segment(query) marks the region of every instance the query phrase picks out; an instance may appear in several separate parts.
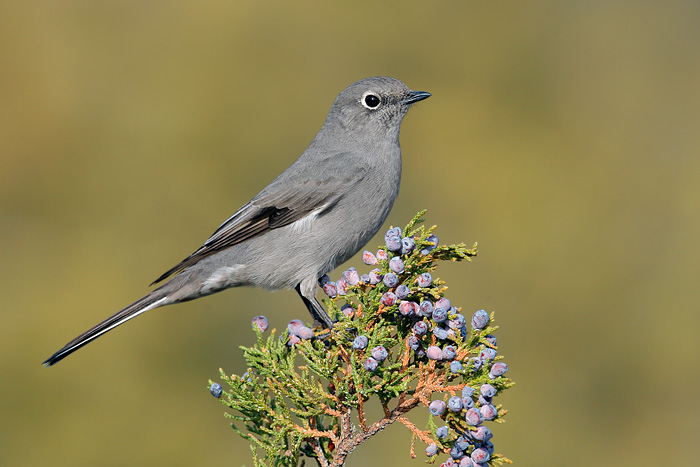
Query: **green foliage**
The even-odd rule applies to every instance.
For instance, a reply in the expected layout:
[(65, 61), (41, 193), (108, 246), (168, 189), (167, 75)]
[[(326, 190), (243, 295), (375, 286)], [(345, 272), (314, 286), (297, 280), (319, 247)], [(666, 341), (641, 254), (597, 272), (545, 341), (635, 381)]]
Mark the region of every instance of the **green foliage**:
[[(430, 417), (426, 431), (417, 428), (405, 415), (417, 406), (428, 406), (435, 394), (446, 401), (450, 396), (459, 395), (465, 384), (476, 388), (487, 382), (500, 391), (514, 384), (504, 376), (489, 378), (489, 362), (476, 369), (469, 359), (477, 358), (484, 347), (494, 347), (484, 338), (498, 327), (467, 331), (467, 327), (450, 331), (446, 340), (440, 341), (430, 332), (420, 337), (421, 349), (413, 351), (407, 342), (415, 322), (422, 319), (432, 328), (438, 325), (428, 317), (407, 317), (398, 312), (398, 303), (386, 307), (379, 302), (383, 294), (395, 290), (380, 282), (376, 285), (360, 282), (345, 293), (325, 302), (329, 314), (338, 318), (333, 330), (317, 330), (315, 339), (302, 341), (290, 347), (287, 332), (280, 336), (273, 330), (266, 339), (256, 325), (257, 343), (251, 347), (242, 347), (249, 368), (246, 374), (229, 376), (221, 369), (221, 378), (228, 386), (220, 401), (234, 412), (226, 414), (236, 432), (251, 443), (254, 466), (299, 466), (303, 456), (315, 459), (320, 466), (342, 466), (347, 456), (357, 446), (397, 420), (412, 432), (411, 455), (415, 457), (414, 446), (416, 439), (438, 446), (438, 452), (447, 453), (457, 439), (457, 432), (464, 433), (475, 429), (466, 425), (463, 412), (457, 414), (446, 411), (439, 423), (450, 425), (452, 436), (439, 441), (435, 437), (435, 417)], [(438, 262), (468, 260), (477, 255), (476, 245), (435, 245), (427, 239), (436, 227), (427, 229), (421, 225), (423, 210), (411, 220), (403, 231), (405, 236), (414, 237), (416, 246), (412, 253), (401, 255), (406, 269), (399, 275), (400, 283), (410, 287), (408, 299), (419, 303), (423, 300), (435, 301), (444, 296), (447, 288), (439, 278), (434, 278), (430, 287), (421, 288), (415, 282), (419, 274), (436, 271)], [(429, 345), (453, 345), (465, 369), (455, 373), (450, 372), (449, 362), (428, 359), (423, 349)], [(365, 369), (364, 363), (373, 347), (382, 345), (390, 352), (374, 373)], [(367, 420), (366, 402), (374, 397), (383, 408), (383, 418), (373, 421)], [(365, 335), (370, 342), (366, 350), (353, 349), (353, 339), (359, 335)], [(389, 273), (388, 260), (394, 255), (382, 246), (390, 258), (376, 264), (383, 274)], [(496, 454), (491, 456), (491, 463), (510, 462), (505, 458)], [(340, 309), (345, 304), (353, 305), (352, 313), (345, 313)], [(502, 421), (505, 410), (498, 406), (497, 422)], [(449, 312), (452, 320), (461, 309)], [(421, 249), (432, 249), (428, 254), (422, 254)]]

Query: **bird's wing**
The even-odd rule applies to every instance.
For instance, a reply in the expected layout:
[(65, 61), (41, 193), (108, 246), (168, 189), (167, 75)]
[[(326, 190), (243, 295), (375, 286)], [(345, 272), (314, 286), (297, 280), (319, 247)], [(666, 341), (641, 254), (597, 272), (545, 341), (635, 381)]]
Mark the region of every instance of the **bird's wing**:
[(286, 170), (267, 187), (220, 226), (208, 240), (195, 252), (159, 277), (151, 285), (160, 282), (173, 274), (180, 272), (207, 256), (265, 233), (273, 229), (285, 226), (305, 218), (309, 221), (333, 208), (342, 196), (353, 188), (365, 175), (367, 171), (366, 166), (347, 171), (347, 164), (343, 168), (342, 160), (351, 156), (344, 154), (339, 154), (332, 158), (317, 162), (324, 165), (324, 171), (320, 175), (318, 170), (310, 170), (298, 161), (290, 167), (299, 166), (296, 170)]

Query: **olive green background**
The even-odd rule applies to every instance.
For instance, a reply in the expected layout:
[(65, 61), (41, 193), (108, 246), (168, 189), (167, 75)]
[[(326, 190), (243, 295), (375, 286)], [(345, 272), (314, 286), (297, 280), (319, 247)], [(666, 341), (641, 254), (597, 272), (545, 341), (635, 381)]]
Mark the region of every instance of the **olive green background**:
[[(252, 1), (184, 2), (7, 2), (0, 3), (0, 289), (3, 305), (0, 317), (0, 464), (6, 466), (251, 465), (248, 446), (234, 434), (205, 386), (222, 365), (228, 373), (245, 371), (238, 346), (254, 342), (249, 318), (264, 313), (276, 328), (308, 315), (295, 293), (242, 289), (147, 313), (47, 370), (39, 364), (68, 340), (148, 291), (148, 283), (204, 242), (216, 227), (299, 156), (319, 128), (334, 97), (348, 84), (371, 75), (390, 75), (434, 96), (410, 110), (402, 129), (404, 164), (401, 193), (386, 224), (404, 224), (418, 209), (429, 208), (428, 219), (443, 242), (479, 242), (481, 252), (473, 263), (447, 264), (437, 274), (450, 284), (449, 297), (468, 314), (481, 307), (497, 313), (499, 345), (517, 385), (498, 399), (510, 410), (505, 424), (494, 427), (496, 449), (523, 465), (694, 465), (698, 457), (700, 264), (700, 5), (697, 1), (369, 2)], [(425, 465), (409, 458), (410, 433), (399, 425), (380, 434), (350, 456), (348, 465)], [(367, 272), (357, 257), (349, 263)]]

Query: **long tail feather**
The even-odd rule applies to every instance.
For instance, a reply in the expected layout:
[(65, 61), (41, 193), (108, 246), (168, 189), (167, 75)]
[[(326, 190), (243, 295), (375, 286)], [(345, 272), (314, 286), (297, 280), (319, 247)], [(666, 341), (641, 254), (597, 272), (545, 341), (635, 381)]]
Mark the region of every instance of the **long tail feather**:
[(51, 366), (85, 345), (114, 328), (146, 311), (169, 303), (167, 293), (157, 289), (128, 306), (113, 315), (77, 337), (71, 341), (45, 361), (43, 362), (44, 366)]

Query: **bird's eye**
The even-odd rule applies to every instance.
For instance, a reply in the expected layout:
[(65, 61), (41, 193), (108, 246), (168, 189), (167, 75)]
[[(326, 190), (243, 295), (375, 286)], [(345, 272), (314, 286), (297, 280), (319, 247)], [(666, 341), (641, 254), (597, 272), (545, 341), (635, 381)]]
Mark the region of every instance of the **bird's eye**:
[(368, 93), (362, 97), (362, 103), (366, 108), (370, 109), (374, 109), (378, 107), (380, 105), (381, 101), (380, 97), (375, 94), (371, 93)]

